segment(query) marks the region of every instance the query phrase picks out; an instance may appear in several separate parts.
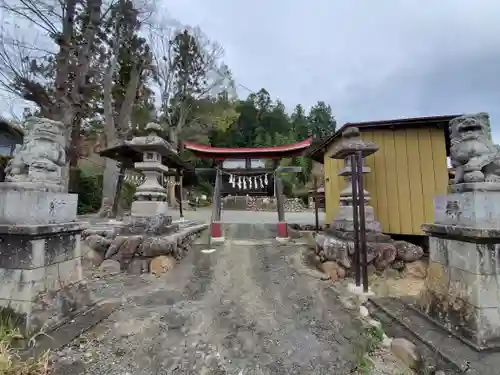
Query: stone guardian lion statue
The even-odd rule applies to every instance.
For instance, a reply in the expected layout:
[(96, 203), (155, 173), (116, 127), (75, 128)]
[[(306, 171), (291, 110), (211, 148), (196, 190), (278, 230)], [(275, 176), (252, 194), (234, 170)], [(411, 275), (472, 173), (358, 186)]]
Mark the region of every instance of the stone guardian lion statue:
[(499, 146), (493, 143), (490, 137), (490, 128), (489, 115), (485, 112), (472, 115), (466, 115), (458, 117), (450, 121), (449, 127), (450, 135), (450, 156), (452, 167), (455, 168), (454, 184), (466, 183), (489, 182), (500, 183), (500, 150)]
[(26, 120), (24, 127), (26, 130), (22, 145), (16, 146), (13, 157), (9, 162), (5, 170), (6, 175), (5, 182), (31, 183), (39, 183), (56, 188), (63, 185), (62, 169), (66, 162), (64, 129), (64, 125), (60, 122), (38, 117), (31, 117)]

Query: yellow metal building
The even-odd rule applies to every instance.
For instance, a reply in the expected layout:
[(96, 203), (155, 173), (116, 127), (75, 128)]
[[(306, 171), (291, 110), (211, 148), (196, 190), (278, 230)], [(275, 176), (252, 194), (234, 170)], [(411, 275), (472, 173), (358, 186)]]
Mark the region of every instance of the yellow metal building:
[(419, 226), (425, 223), (432, 223), (434, 219), (433, 198), (447, 193), (448, 177), (447, 157), (449, 148), (448, 124), (456, 115), (357, 123), (347, 123), (332, 136), (313, 148), (309, 155), (316, 161), (324, 164), (326, 213), (326, 223), (331, 222), (336, 216), (339, 206), (339, 193), (345, 186), (345, 179), (336, 174), (343, 167), (343, 160), (330, 159), (333, 147), (341, 141), (341, 133), (348, 127), (358, 127), (361, 133), (361, 138), (375, 143), (380, 147), (376, 153), (366, 158), (365, 165), (371, 168), (371, 172), (365, 175), (365, 188), (371, 195), (371, 201), (376, 217), (380, 222), (384, 233), (396, 235), (424, 235)]

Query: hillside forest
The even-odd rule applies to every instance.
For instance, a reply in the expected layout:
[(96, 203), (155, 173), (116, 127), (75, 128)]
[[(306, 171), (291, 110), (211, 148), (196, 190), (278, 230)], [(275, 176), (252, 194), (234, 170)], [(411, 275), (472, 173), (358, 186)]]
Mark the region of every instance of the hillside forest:
[[(264, 88), (248, 88), (249, 82), (238, 82), (224, 60), (224, 48), (200, 29), (165, 16), (169, 11), (153, 0), (47, 0), (0, 0), (4, 18), (0, 38), (0, 88), (16, 103), (23, 102), (24, 113), (13, 110), (13, 120), (22, 123), (24, 117), (32, 115), (41, 116), (64, 122), (68, 142), (66, 171), (69, 191), (84, 193), (81, 189), (92, 190), (94, 203), (115, 196), (117, 176), (121, 173), (118, 164), (108, 159), (102, 171), (80, 171), (79, 162), (85, 154), (83, 145), (94, 139), (94, 152), (141, 133), (148, 122), (158, 122), (164, 130), (164, 135), (175, 148), (183, 139), (216, 146), (236, 147), (269, 146), (298, 142), (312, 136), (317, 141), (335, 132), (336, 123), (330, 105), (320, 100), (309, 109), (298, 103), (289, 109)], [(286, 162), (303, 167), (303, 174), (286, 177), (285, 193), (292, 196), (306, 189), (311, 180), (312, 162), (303, 156)], [(90, 175), (99, 179), (98, 188), (85, 181)], [(209, 193), (210, 184), (198, 181), (199, 188)], [(205, 163), (185, 154), (197, 166)]]

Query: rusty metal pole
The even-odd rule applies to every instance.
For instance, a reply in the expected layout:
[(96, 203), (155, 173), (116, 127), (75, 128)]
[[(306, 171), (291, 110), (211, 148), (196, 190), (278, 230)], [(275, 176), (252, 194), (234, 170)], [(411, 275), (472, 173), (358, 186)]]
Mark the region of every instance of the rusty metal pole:
[(317, 234), (319, 231), (319, 220), (318, 201), (318, 179), (315, 175), (314, 180), (314, 206), (315, 212), (315, 230)]
[(359, 203), (358, 205), (359, 211), (359, 229), (361, 261), (361, 266), (363, 285), (363, 289), (364, 293), (368, 293), (368, 283), (367, 260), (366, 228), (365, 207), (363, 175), (362, 171), (363, 169), (363, 155), (361, 151), (357, 151), (356, 153), (358, 189), (359, 189), (358, 199)]
[(356, 158), (356, 154), (350, 155), (351, 175), (352, 197), (353, 215), (354, 243), (354, 247), (353, 264), (355, 276), (355, 282), (358, 287), (361, 285), (360, 252), (360, 237), (359, 218), (358, 185), (358, 180), (357, 175), (358, 175)]
[(179, 211), (181, 221), (184, 217), (183, 210), (183, 172), (182, 170), (178, 170), (178, 173), (176, 177), (179, 185)]

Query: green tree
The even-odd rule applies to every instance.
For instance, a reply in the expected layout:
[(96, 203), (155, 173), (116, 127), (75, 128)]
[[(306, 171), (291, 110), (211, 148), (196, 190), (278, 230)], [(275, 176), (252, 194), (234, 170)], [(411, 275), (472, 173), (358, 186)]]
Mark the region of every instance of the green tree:
[(312, 107), (309, 113), (308, 117), (308, 121), (309, 135), (314, 137), (316, 139), (322, 139), (331, 135), (335, 132), (336, 126), (336, 122), (332, 112), (331, 106), (322, 101), (318, 101), (316, 105)]
[[(147, 42), (140, 34), (143, 23), (141, 17), (141, 10), (136, 8), (132, 0), (119, 0), (110, 10), (102, 25), (102, 38), (103, 44), (101, 61), (108, 61), (102, 81), (102, 110), (104, 117), (104, 132), (107, 148), (130, 137), (142, 126), (151, 120), (151, 107), (153, 103), (151, 90), (146, 87), (146, 83), (151, 74), (152, 53)], [(115, 215), (110, 210), (111, 204), (117, 196), (117, 182), (121, 175), (117, 163), (113, 160), (106, 158), (106, 163), (103, 180), (102, 205), (100, 212), (101, 216)]]
[(303, 108), (302, 104), (297, 104), (291, 116), (291, 130), (295, 135), (296, 140), (302, 140), (306, 139), (309, 135), (308, 123), (308, 119), (306, 113)]

